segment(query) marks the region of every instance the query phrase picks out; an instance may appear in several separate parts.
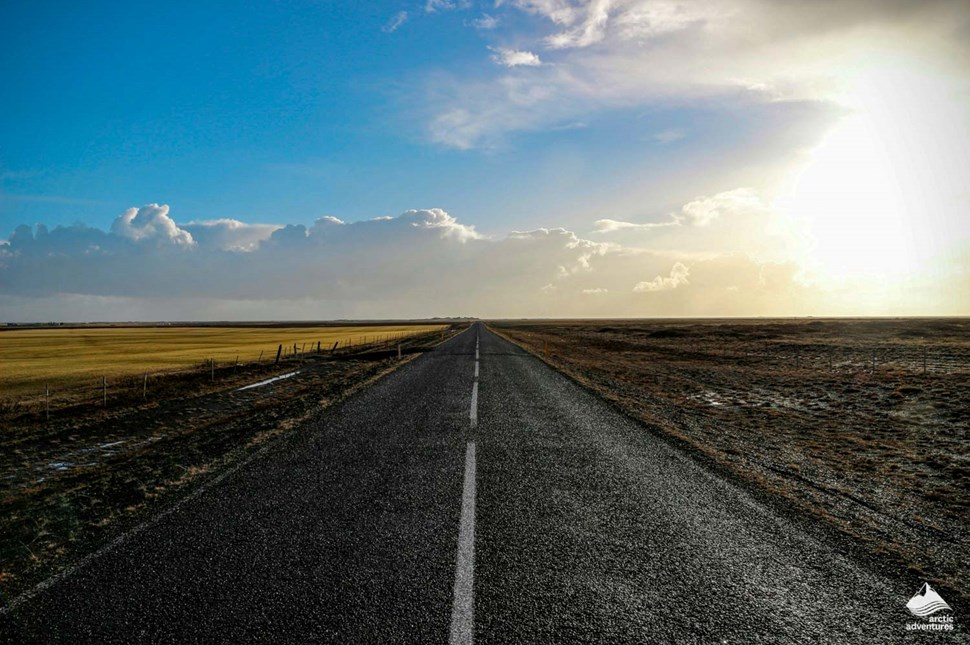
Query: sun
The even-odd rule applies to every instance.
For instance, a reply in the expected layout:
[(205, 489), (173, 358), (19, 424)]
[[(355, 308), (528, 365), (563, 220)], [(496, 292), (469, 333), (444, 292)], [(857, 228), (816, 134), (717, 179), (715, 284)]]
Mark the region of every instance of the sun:
[(789, 179), (779, 205), (795, 219), (802, 222), (812, 241), (805, 262), (815, 273), (833, 279), (865, 276), (892, 278), (912, 275), (926, 268), (947, 242), (945, 232), (958, 226), (959, 211), (952, 206), (963, 190), (960, 168), (966, 168), (967, 116), (963, 102), (955, 102), (945, 86), (924, 70), (898, 65), (888, 68), (872, 68), (855, 74), (844, 100), (847, 111)]
[(850, 274), (891, 274), (911, 271), (913, 267), (912, 223), (900, 181), (878, 130), (864, 114), (845, 117), (811, 154), (811, 160), (796, 177), (789, 207), (791, 214), (806, 221), (812, 240), (812, 256), (823, 272), (835, 276)]

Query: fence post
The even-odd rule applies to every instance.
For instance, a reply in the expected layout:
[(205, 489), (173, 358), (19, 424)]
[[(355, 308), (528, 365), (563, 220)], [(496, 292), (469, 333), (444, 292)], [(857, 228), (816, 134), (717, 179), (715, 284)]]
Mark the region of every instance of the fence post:
[(317, 354), (320, 354), (321, 352), (321, 341), (318, 341), (317, 344)]
[(103, 394), (103, 406), (106, 407), (106, 376), (102, 376)]
[(282, 352), (282, 348), (284, 347), (280, 343), (276, 357), (275, 363), (277, 364), (279, 363)]
[(340, 341), (336, 341), (333, 346), (330, 353), (332, 354), (330, 355), (334, 354), (338, 346), (339, 342)]
[(46, 420), (49, 421), (49, 384), (45, 384), (45, 412)]
[(263, 350), (261, 350), (258, 358), (257, 363), (261, 363), (261, 359), (263, 354)]
[(143, 399), (147, 401), (147, 385), (148, 373), (146, 372), (144, 376), (143, 391)]

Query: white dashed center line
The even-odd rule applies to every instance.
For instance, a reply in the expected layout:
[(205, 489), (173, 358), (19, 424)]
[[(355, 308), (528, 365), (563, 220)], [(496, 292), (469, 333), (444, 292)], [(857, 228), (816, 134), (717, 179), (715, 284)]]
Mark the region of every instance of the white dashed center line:
[[(471, 645), (474, 641), (474, 559), (475, 525), (476, 471), (475, 441), (469, 441), (466, 447), (464, 480), (457, 553), (450, 635), (449, 641), (450, 645)], [(477, 419), (479, 372), (479, 340), (476, 335), (474, 378), (470, 407), (470, 427), (474, 430), (477, 426)]]
[(471, 397), (470, 414), (470, 424), (472, 429), (477, 427), (478, 390), (479, 370), (479, 340), (476, 336), (475, 364), (474, 367), (474, 380)]
[(474, 641), (474, 582), (476, 467), (475, 444), (472, 440), (467, 445), (465, 460), (465, 470), (456, 566), (450, 636), (449, 645), (471, 645)]
[(477, 416), (478, 394), (478, 382), (476, 380), (473, 386), (471, 397), (470, 420), (470, 424), (473, 429), (477, 427)]

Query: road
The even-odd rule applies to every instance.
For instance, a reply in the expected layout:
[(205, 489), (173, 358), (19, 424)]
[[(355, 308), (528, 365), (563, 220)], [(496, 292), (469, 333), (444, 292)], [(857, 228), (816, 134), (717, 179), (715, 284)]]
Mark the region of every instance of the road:
[(813, 530), (716, 473), (483, 326), (476, 325), (286, 436), (185, 502), (109, 546), (73, 570), (17, 601), (0, 615), (0, 640), (14, 642), (82, 642), (587, 643), (902, 642), (948, 642), (959, 634), (906, 632), (911, 581), (892, 579), (858, 557), (836, 536)]

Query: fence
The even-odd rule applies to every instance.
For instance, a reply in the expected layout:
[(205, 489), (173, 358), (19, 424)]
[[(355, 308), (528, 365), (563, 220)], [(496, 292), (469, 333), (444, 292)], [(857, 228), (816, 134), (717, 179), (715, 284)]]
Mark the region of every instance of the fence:
[(0, 395), (0, 416), (18, 416), (24, 414), (39, 414), (48, 419), (52, 412), (94, 407), (108, 408), (113, 402), (129, 404), (198, 390), (217, 382), (275, 371), (282, 366), (300, 365), (305, 361), (358, 355), (381, 350), (395, 351), (400, 358), (400, 345), (428, 339), (444, 338), (448, 330), (432, 331), (421, 330), (354, 335), (334, 341), (311, 340), (289, 341), (256, 351), (225, 352), (203, 360), (185, 358), (186, 365), (133, 372), (118, 372), (64, 379), (53, 378), (36, 392), (15, 397)]

